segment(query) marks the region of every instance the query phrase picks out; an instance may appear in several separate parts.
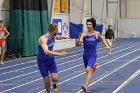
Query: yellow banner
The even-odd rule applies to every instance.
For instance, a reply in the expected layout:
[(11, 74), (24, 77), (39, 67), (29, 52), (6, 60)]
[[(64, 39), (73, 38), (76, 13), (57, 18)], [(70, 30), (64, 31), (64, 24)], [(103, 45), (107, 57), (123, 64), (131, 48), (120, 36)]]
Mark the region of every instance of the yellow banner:
[(61, 2), (60, 7), (60, 11), (63, 12), (67, 12), (68, 10), (68, 0), (60, 0), (60, 4)]
[(58, 2), (58, 0), (54, 0), (54, 13), (58, 13), (59, 9)]

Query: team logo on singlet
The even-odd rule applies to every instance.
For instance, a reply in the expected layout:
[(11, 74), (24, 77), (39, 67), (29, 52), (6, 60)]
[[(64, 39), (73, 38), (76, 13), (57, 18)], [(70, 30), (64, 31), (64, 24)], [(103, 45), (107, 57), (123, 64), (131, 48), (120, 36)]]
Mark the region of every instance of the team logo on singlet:
[(95, 41), (95, 38), (93, 37), (89, 37), (91, 38), (86, 38), (86, 41)]
[(48, 47), (50, 47), (54, 46), (55, 43), (53, 42), (49, 44), (48, 43)]

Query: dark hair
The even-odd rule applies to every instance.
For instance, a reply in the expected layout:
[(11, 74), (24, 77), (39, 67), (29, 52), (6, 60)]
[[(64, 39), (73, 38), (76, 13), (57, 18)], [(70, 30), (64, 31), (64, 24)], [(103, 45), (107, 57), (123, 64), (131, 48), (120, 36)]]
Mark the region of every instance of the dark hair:
[(109, 28), (113, 26), (109, 24), (108, 27)]
[(55, 24), (50, 24), (49, 26), (49, 30), (48, 28), (49, 32), (56, 32), (58, 28), (56, 27), (59, 25)]
[(1, 23), (4, 21), (0, 20), (0, 24)]
[(96, 22), (95, 18), (89, 18), (91, 19), (87, 19), (86, 23), (89, 22), (93, 23), (92, 24), (94, 30), (96, 26)]

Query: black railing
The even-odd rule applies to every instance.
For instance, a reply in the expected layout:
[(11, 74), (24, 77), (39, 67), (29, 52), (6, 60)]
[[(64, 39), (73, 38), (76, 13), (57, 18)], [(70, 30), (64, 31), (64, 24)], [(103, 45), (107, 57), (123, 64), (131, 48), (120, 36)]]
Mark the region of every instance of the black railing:
[(22, 37), (18, 37), (16, 38), (7, 38), (6, 41), (6, 47), (5, 60), (6, 60), (10, 58), (22, 57), (23, 47), (23, 38)]

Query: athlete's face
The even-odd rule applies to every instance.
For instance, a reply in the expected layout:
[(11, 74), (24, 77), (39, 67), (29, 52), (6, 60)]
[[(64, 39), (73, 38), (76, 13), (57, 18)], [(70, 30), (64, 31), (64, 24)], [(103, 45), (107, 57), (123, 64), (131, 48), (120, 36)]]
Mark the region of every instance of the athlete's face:
[(54, 37), (54, 32), (51, 32), (49, 33), (51, 37)]
[(52, 25), (54, 26), (50, 29), (49, 34), (51, 37), (57, 36), (56, 35), (58, 31), (58, 25)]
[(93, 30), (93, 26), (91, 22), (87, 22), (86, 24), (88, 32), (89, 31)]
[(111, 25), (109, 28), (110, 29), (112, 29)]

